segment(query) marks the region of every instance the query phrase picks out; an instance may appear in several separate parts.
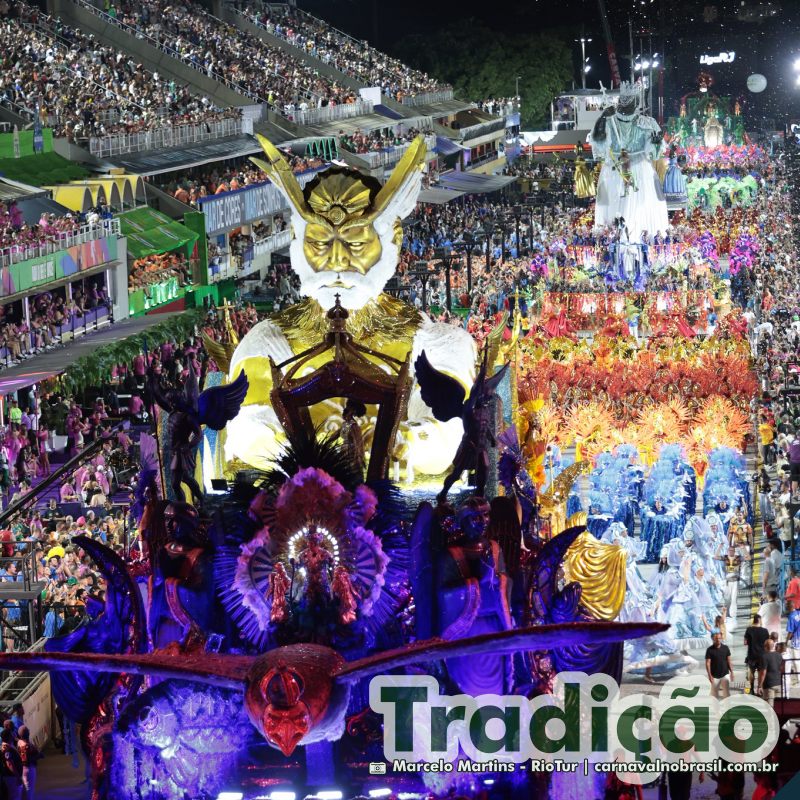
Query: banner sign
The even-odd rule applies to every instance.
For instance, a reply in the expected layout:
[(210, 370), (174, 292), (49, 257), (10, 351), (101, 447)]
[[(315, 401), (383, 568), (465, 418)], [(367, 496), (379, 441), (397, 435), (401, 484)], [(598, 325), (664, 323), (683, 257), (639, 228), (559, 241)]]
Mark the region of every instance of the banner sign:
[[(288, 210), (288, 203), (273, 183), (267, 181), (263, 183), (247, 186), (237, 190), (199, 199), (198, 203), (205, 216), (206, 234), (211, 235), (227, 232), (246, 224), (260, 220), (272, 215)], [(310, 171), (296, 176), (300, 185), (305, 186), (315, 175), (317, 171)]]
[(34, 129), (0, 134), (0, 159), (25, 157), (40, 152), (52, 152), (52, 129), (43, 127), (34, 123)]
[(43, 129), (41, 121), (40, 109), (37, 103), (34, 124), (33, 147), (34, 153), (39, 153), (44, 152), (44, 140)]
[(50, 738), (51, 730), (51, 710), (52, 706), (50, 680), (49, 675), (45, 674), (45, 678), (33, 694), (23, 702), (25, 724), (29, 731), (31, 740), (36, 747), (43, 749)]
[(79, 244), (35, 259), (31, 259), (3, 267), (0, 271), (0, 296), (4, 297), (44, 285), (116, 260), (118, 241), (115, 235)]

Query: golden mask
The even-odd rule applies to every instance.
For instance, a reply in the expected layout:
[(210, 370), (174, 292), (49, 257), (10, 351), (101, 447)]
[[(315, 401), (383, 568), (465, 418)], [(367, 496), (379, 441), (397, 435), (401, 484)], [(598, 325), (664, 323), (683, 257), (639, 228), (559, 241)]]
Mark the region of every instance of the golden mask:
[(381, 241), (382, 232), (388, 229), (396, 245), (401, 237), (400, 219), (410, 211), (416, 198), (416, 189), (410, 197), (414, 173), (422, 169), (427, 148), (423, 137), (418, 137), (406, 151), (387, 182), (383, 186), (376, 179), (345, 167), (333, 166), (320, 173), (302, 189), (282, 154), (265, 137), (257, 136), (268, 160), (252, 159), (287, 197), (295, 213), (305, 222), (303, 237), (303, 255), (314, 272), (357, 272), (364, 275), (381, 259), (383, 248)]

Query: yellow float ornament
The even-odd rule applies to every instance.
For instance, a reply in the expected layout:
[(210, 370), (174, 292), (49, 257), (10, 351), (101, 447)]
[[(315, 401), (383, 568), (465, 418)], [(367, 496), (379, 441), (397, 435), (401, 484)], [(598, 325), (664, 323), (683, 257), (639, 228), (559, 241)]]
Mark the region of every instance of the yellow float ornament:
[(564, 564), (564, 575), (567, 582), (578, 581), (581, 585), (581, 605), (596, 619), (608, 621), (616, 619), (624, 602), (626, 587), (626, 552), (621, 546), (600, 541), (587, 531), (581, 534), (568, 550)]

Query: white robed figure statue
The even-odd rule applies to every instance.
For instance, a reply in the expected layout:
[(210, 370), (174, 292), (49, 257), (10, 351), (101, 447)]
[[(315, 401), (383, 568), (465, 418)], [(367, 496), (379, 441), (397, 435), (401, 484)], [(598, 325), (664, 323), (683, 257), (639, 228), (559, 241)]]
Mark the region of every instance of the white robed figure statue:
[(645, 230), (649, 235), (666, 232), (669, 224), (666, 201), (661, 183), (652, 161), (661, 157), (663, 148), (663, 134), (656, 120), (639, 110), (639, 87), (624, 82), (620, 89), (618, 105), (609, 107), (597, 121), (588, 138), (595, 159), (602, 161), (595, 208), (595, 226), (599, 228), (618, 225), (622, 217), (632, 240), (639, 240)]

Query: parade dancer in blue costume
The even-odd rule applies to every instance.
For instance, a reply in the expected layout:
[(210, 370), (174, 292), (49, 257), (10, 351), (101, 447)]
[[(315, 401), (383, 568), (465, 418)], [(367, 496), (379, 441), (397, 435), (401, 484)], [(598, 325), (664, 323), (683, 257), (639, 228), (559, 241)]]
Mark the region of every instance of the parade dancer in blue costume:
[(681, 445), (665, 445), (661, 449), (657, 466), (662, 469), (668, 465), (674, 475), (682, 480), (684, 491), (684, 507), (686, 516), (690, 517), (695, 513), (697, 500), (696, 475), (694, 470), (685, 459)]
[(713, 510), (719, 514), (727, 528), (733, 514), (741, 503), (744, 508), (748, 523), (753, 525), (753, 511), (751, 501), (749, 482), (746, 471), (746, 462), (743, 454), (733, 448), (721, 447), (714, 450), (710, 453), (703, 500), (704, 510), (706, 514)]
[(677, 162), (674, 147), (670, 153), (669, 163), (664, 180), (664, 193), (668, 203), (682, 205), (688, 202), (687, 182)]
[(596, 538), (601, 538), (613, 520), (612, 506), (610, 497), (601, 491), (593, 490), (589, 492), (589, 504), (587, 522), (586, 526), (588, 531), (592, 533)]
[(640, 512), (640, 503), (642, 498), (644, 482), (644, 471), (639, 459), (638, 449), (632, 444), (622, 444), (616, 448), (614, 454), (621, 471), (620, 480), (620, 485), (624, 507), (624, 516), (618, 518), (625, 523), (629, 535), (633, 535), (635, 526), (635, 518)]
[[(727, 534), (730, 523), (736, 511), (739, 499), (734, 491), (730, 490), (726, 487), (719, 487), (717, 493), (713, 496), (711, 508), (713, 512), (722, 523), (724, 531)], [(706, 502), (706, 496), (704, 492), (704, 506)]]
[(646, 503), (643, 507), (641, 515), (641, 538), (647, 542), (646, 562), (656, 562), (663, 547), (681, 534), (684, 522), (684, 512), (683, 485), (681, 481), (673, 478), (672, 480), (666, 480), (656, 487), (651, 485), (646, 488)]

